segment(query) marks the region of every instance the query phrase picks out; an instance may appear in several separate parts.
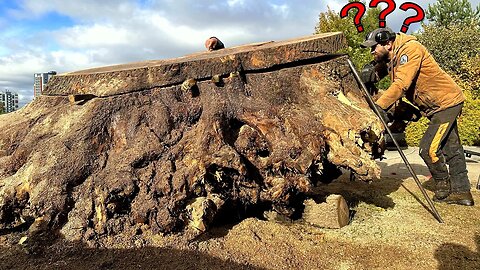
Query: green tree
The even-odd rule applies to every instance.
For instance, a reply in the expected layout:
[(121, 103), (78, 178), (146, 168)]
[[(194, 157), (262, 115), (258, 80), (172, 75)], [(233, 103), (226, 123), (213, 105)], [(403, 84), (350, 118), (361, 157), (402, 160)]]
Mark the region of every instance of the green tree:
[[(480, 99), (474, 99), (468, 89), (464, 90), (466, 98), (462, 112), (462, 115), (458, 119), (459, 136), (463, 145), (473, 145), (480, 146), (480, 128), (478, 124), (480, 121)], [(408, 145), (417, 147), (428, 126), (428, 118), (423, 118), (418, 122), (410, 123), (406, 129), (406, 140)], [(460, 86), (465, 86), (460, 80), (459, 83)]]
[(457, 76), (457, 81), (459, 81), (459, 85), (464, 89), (468, 90), (471, 94), (473, 99), (480, 99), (480, 53), (473, 57), (464, 58), (461, 66), (459, 74)]
[(424, 25), (423, 30), (417, 37), (420, 42), (430, 51), (440, 66), (451, 75), (459, 77), (462, 80), (471, 82), (473, 86), (471, 90), (474, 97), (480, 96), (478, 73), (480, 69), (478, 62), (480, 55), (480, 26), (476, 25), (462, 26), (464, 25), (452, 25), (448, 28), (441, 26), (438, 27), (433, 24)]
[(477, 6), (476, 10), (473, 9), (470, 2), (466, 0), (439, 0), (434, 4), (429, 4), (426, 12), (426, 16), (434, 25), (439, 26), (448, 27), (452, 25), (469, 25), (473, 23), (479, 25), (480, 23), (480, 6)]
[[(335, 32), (339, 31), (344, 33), (348, 48), (343, 52), (347, 53), (352, 61), (358, 68), (374, 59), (370, 54), (370, 50), (361, 48), (360, 45), (365, 39), (366, 35), (378, 27), (378, 17), (381, 10), (380, 8), (367, 8), (367, 13), (363, 16), (361, 21), (365, 31), (359, 33), (354, 23), (354, 18), (357, 13), (356, 9), (350, 10), (347, 17), (342, 19), (339, 13), (328, 8), (328, 10), (319, 14), (319, 21), (315, 29), (315, 33)], [(350, 0), (349, 2), (359, 2)]]

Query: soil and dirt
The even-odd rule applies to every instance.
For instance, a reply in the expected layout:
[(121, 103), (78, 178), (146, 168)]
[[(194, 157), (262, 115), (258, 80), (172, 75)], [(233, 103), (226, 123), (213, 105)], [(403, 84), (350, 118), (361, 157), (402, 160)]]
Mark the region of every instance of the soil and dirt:
[[(17, 243), (26, 232), (9, 233), (1, 236), (0, 269), (478, 269), (480, 262), (480, 212), (479, 206), (467, 207), (434, 203), (446, 223), (440, 225), (426, 209), (425, 202), (413, 179), (409, 175), (398, 154), (387, 152), (388, 159), (378, 162), (382, 169), (382, 181), (367, 183), (358, 181), (350, 182), (349, 171), (330, 184), (319, 184), (310, 195), (315, 198), (334, 193), (343, 195), (349, 203), (352, 217), (350, 224), (340, 229), (325, 229), (312, 226), (300, 220), (292, 222), (251, 218), (214, 227), (202, 235), (193, 237), (180, 233), (166, 236), (154, 235), (148, 244), (140, 242), (138, 247), (118, 244), (107, 247), (91, 248), (79, 242), (61, 241), (49, 246), (32, 250)], [(416, 149), (406, 149), (407, 154), (429, 195), (433, 196), (431, 180), (427, 180), (428, 172), (418, 157)], [(475, 186), (480, 168), (480, 159), (467, 159), (471, 185)], [(480, 202), (480, 191), (471, 190), (476, 202)]]

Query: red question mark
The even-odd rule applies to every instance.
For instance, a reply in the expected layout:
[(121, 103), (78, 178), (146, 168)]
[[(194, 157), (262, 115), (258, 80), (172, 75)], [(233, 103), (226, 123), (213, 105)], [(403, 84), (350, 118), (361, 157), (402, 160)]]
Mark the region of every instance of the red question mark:
[(372, 7), (377, 7), (380, 2), (386, 3), (387, 4), (387, 8), (384, 9), (380, 12), (379, 17), (379, 27), (381, 28), (385, 28), (386, 26), (386, 16), (394, 11), (396, 7), (396, 2), (395, 4), (394, 0), (372, 0), (369, 5), (369, 7), (374, 8)]
[(356, 8), (358, 11), (354, 18), (354, 22), (358, 32), (363, 32), (364, 30), (363, 26), (361, 23), (361, 19), (365, 13), (366, 9), (365, 5), (363, 3), (359, 2), (351, 2), (343, 7), (340, 13), (340, 18), (344, 18), (348, 16), (348, 11), (353, 8)]
[(425, 17), (425, 13), (423, 9), (418, 5), (414, 3), (410, 2), (405, 2), (407, 3), (403, 3), (400, 7), (401, 10), (406, 11), (409, 9), (413, 9), (417, 11), (417, 15), (409, 17), (403, 22), (403, 25), (401, 29), (401, 32), (406, 33), (408, 30), (410, 24), (413, 23), (422, 21)]

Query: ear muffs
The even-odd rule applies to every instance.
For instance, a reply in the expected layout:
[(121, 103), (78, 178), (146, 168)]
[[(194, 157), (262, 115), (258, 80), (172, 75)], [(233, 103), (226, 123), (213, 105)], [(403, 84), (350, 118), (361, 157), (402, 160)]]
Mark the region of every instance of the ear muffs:
[(384, 44), (394, 37), (395, 35), (395, 33), (392, 33), (388, 31), (380, 31), (382, 32), (378, 32), (375, 36), (375, 41), (380, 44)]

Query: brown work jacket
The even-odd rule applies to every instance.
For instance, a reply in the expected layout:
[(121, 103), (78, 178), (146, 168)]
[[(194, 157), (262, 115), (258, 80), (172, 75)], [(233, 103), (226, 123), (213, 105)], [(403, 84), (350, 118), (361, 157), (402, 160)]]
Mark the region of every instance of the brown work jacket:
[(382, 95), (376, 102), (382, 109), (387, 109), (403, 96), (419, 108), (425, 116), (429, 116), (445, 109), (459, 104), (463, 102), (465, 98), (461, 89), (446, 72), (442, 70), (432, 56), (424, 46), (418, 42), (414, 36), (401, 33), (396, 35), (396, 38), (389, 56), (388, 71), (392, 80), (392, 84)]

